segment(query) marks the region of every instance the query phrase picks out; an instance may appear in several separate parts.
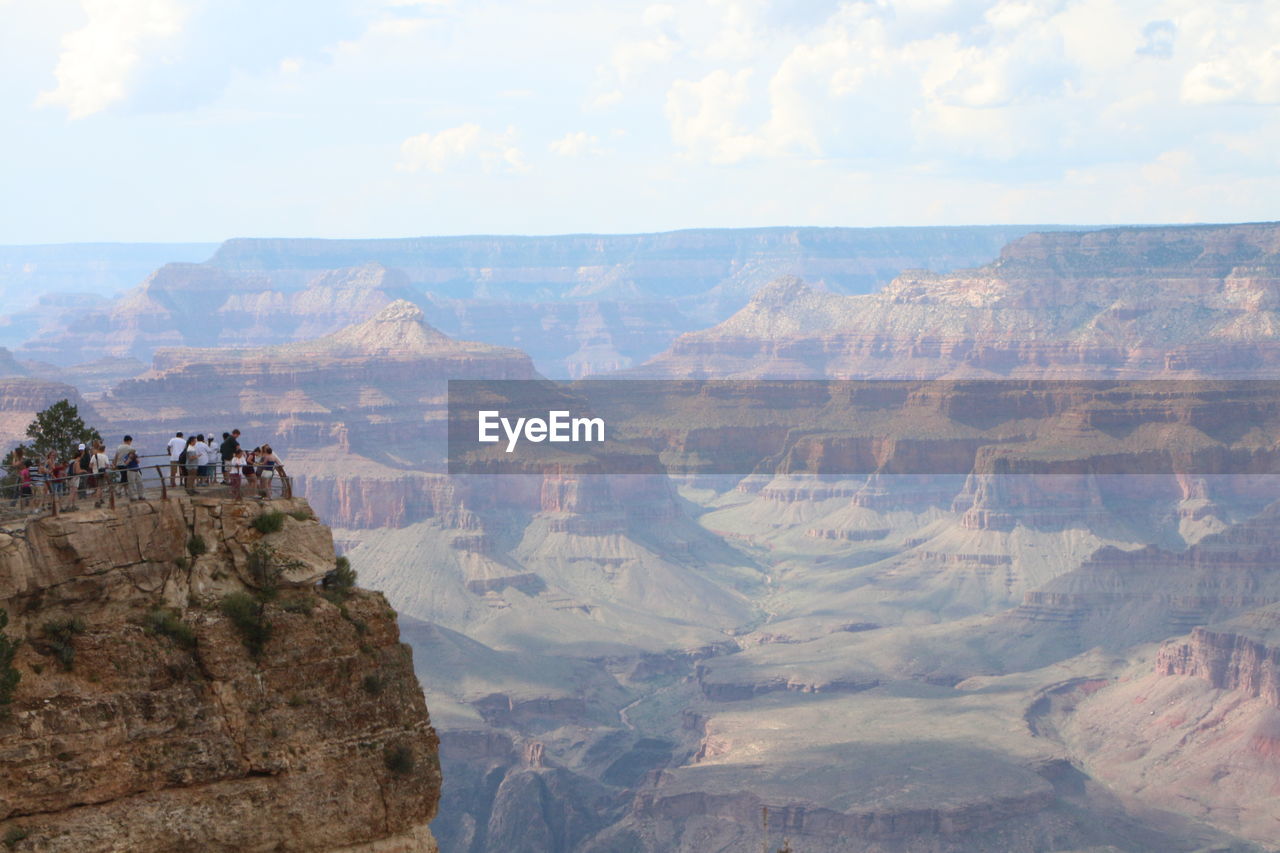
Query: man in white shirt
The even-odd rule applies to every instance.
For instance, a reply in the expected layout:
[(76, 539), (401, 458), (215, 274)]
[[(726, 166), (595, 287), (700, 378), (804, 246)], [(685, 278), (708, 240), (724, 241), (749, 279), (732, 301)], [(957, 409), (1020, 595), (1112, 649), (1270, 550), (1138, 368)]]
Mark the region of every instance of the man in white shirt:
[(168, 455), (170, 460), (170, 486), (176, 486), (176, 481), (180, 474), (179, 457), (183, 449), (186, 445), (186, 440), (182, 432), (177, 432), (174, 438), (170, 439), (167, 444)]
[(198, 477), (202, 480), (208, 476), (208, 468), (211, 459), (210, 448), (206, 442), (203, 434), (197, 436), (197, 441), (195, 448), (197, 455), (197, 461), (199, 466)]

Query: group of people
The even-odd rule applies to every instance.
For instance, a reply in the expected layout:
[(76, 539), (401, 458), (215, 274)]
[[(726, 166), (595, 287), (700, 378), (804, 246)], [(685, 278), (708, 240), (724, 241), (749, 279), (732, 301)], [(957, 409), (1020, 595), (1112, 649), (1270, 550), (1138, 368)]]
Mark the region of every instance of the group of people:
[(216, 444), (214, 435), (197, 434), (188, 436), (178, 431), (167, 445), (170, 468), (170, 484), (176, 487), (180, 477), (188, 494), (197, 494), (197, 486), (218, 484), (229, 486), (235, 499), (241, 499), (246, 490), (261, 500), (270, 496), (273, 477), (284, 474), (282, 464), (268, 443), (247, 451), (240, 446), (240, 431), (236, 429), (228, 433), (224, 432), (220, 443)]
[[(66, 497), (66, 509), (76, 509), (78, 501), (93, 498), (95, 507), (102, 506), (104, 489), (109, 483), (114, 470), (126, 471), (140, 467), (131, 445), (132, 439), (127, 435), (115, 454), (109, 455), (103, 442), (99, 440), (79, 444), (69, 460), (62, 459), (56, 451), (50, 450), (42, 457), (28, 459), (21, 448), (14, 449), (8, 472), (16, 478), (11, 504), (24, 508), (31, 506), (39, 507), (51, 496), (55, 499)], [(140, 500), (141, 485), (140, 481), (137, 494)]]
[[(80, 443), (75, 451), (64, 456), (52, 450), (38, 458), (31, 458), (20, 448), (13, 450), (8, 471), (13, 478), (12, 506), (41, 508), (49, 500), (56, 500), (64, 510), (76, 509), (79, 501), (93, 498), (95, 507), (103, 506), (105, 490), (114, 482), (122, 485), (124, 494), (130, 501), (144, 500), (141, 458), (130, 435), (125, 435), (114, 451), (109, 453), (101, 440)], [(268, 444), (248, 450), (241, 448), (239, 429), (223, 434), (221, 443), (215, 445), (213, 436), (197, 435), (186, 437), (180, 431), (168, 442), (169, 482), (174, 487), (180, 477), (188, 494), (196, 494), (197, 486), (218, 484), (230, 487), (234, 497), (241, 500), (247, 492), (261, 500), (270, 497), (273, 479), (284, 474), (281, 461)]]

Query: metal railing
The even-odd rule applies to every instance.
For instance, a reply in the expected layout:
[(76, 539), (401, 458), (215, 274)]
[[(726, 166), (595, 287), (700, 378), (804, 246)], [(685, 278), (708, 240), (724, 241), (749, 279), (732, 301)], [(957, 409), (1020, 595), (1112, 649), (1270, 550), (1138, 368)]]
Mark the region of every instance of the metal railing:
[(171, 493), (186, 494), (189, 481), (194, 495), (247, 500), (268, 500), (293, 497), (292, 479), (278, 466), (268, 474), (250, 478), (242, 476), (239, 485), (224, 482), (223, 465), (216, 463), (206, 466), (206, 475), (188, 478), (182, 465), (174, 469), (168, 463), (134, 468), (113, 468), (100, 473), (38, 478), (30, 484), (14, 483), (0, 487), (0, 520), (60, 514), (87, 508), (109, 507), (114, 510), (118, 501), (149, 499), (170, 500)]

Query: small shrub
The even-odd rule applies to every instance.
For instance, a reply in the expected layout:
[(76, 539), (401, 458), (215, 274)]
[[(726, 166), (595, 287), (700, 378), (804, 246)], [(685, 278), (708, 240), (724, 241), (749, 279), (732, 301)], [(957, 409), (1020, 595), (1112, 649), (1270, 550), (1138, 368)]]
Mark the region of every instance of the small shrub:
[(283, 527), (285, 514), (278, 511), (271, 511), (263, 514), (254, 519), (252, 525), (254, 529), (263, 534), (269, 534), (279, 532)]
[(276, 550), (266, 543), (259, 542), (247, 553), (247, 566), (249, 573), (263, 600), (273, 600), (279, 589), (280, 580), (286, 572), (305, 567), (300, 561), (284, 559)]
[(196, 646), (197, 640), (195, 633), (191, 626), (185, 622), (172, 610), (157, 607), (148, 612), (143, 621), (144, 627), (149, 633), (166, 637), (182, 648), (191, 649)]
[(384, 761), (386, 766), (394, 775), (401, 776), (409, 775), (415, 767), (415, 762), (413, 754), (410, 748), (402, 744), (388, 749), (384, 755)]
[(272, 626), (267, 616), (265, 603), (245, 592), (233, 592), (222, 598), (221, 609), (241, 635), (242, 640), (252, 656), (256, 658), (261, 655), (272, 634)]
[(187, 549), (192, 558), (197, 558), (207, 552), (207, 546), (205, 541), (201, 535), (194, 535), (187, 541)]
[(335, 568), (326, 573), (322, 579), (321, 584), (327, 598), (334, 603), (338, 603), (348, 597), (354, 588), (357, 581), (357, 574), (347, 557), (341, 556), (336, 559)]
[(12, 665), (19, 643), (14, 641), (7, 637), (3, 630), (8, 625), (8, 615), (6, 610), (0, 609), (0, 715), (6, 714), (22, 674)]
[(279, 605), (283, 611), (290, 613), (305, 615), (310, 615), (313, 611), (315, 604), (315, 598), (309, 595), (299, 595), (283, 599)]
[(287, 705), (292, 708), (300, 707), (306, 705), (306, 701), (300, 694), (291, 694), (287, 701)]
[(2, 839), (3, 843), (7, 848), (12, 849), (20, 842), (29, 837), (29, 832), (26, 828), (14, 826), (8, 829)]
[(334, 602), (338, 608), (340, 615), (356, 629), (357, 633), (363, 636), (368, 633), (369, 627), (366, 622), (356, 617), (352, 616), (345, 603), (341, 601)]
[(56, 656), (65, 671), (71, 671), (74, 664), (75, 654), (74, 637), (85, 632), (84, 622), (77, 617), (46, 622), (42, 627), (42, 634), (45, 639), (48, 650)]
[(176, 567), (180, 570), (185, 571), (190, 568), (191, 562), (187, 557), (177, 557), (174, 561)]
[(370, 673), (363, 677), (362, 683), (363, 689), (371, 695), (377, 695), (381, 693), (386, 685), (386, 682), (379, 675)]
[(305, 510), (298, 510), (287, 513), (290, 517), (300, 522), (313, 520), (313, 516)]

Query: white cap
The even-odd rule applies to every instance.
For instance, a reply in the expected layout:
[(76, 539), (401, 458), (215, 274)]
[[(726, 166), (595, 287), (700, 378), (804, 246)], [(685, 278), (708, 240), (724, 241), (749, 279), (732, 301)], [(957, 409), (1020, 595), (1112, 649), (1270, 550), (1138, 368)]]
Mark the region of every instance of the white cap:
[(80, 443), (78, 446), (79, 451), (80, 450), (84, 450), (86, 449), (86, 445), (84, 443)]

